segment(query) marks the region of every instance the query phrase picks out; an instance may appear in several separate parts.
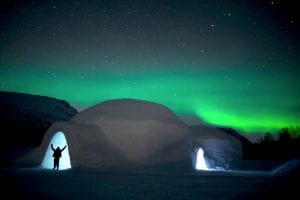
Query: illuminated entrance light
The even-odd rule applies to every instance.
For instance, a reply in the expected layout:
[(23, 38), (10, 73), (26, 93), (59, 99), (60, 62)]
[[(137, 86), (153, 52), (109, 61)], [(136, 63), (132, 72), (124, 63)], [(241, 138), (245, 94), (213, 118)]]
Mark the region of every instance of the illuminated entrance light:
[[(63, 132), (57, 132), (52, 138), (48, 146), (44, 157), (41, 166), (42, 168), (51, 169), (53, 169), (53, 161), (54, 159), (52, 155), (53, 155), (53, 152), (51, 148), (51, 144), (53, 144), (54, 148), (60, 147), (61, 149), (66, 145), (68, 145), (66, 139), (66, 138)], [(69, 153), (68, 146), (67, 146), (65, 150), (62, 152), (62, 156), (60, 157), (59, 166), (59, 170), (62, 170), (71, 168), (71, 165)]]
[(199, 148), (197, 152), (196, 158), (196, 162), (195, 166), (196, 170), (209, 170), (209, 169), (206, 164), (206, 162), (204, 156), (204, 150), (203, 152), (202, 148)]

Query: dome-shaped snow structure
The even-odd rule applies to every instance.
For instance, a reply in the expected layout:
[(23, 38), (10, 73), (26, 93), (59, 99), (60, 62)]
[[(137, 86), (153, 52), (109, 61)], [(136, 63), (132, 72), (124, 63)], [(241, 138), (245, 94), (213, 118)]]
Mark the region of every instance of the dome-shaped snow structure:
[(45, 156), (46, 149), (50, 147), (51, 140), (56, 133), (63, 133), (66, 139), (72, 167), (88, 167), (95, 168), (105, 166), (112, 166), (117, 167), (137, 165), (143, 166), (160, 164), (167, 162), (188, 161), (190, 158), (191, 144), (189, 127), (183, 123), (170, 109), (158, 104), (144, 101), (129, 99), (120, 99), (108, 101), (98, 104), (79, 113), (68, 122), (59, 122), (55, 123), (48, 129), (44, 138), (34, 157), (34, 164), (40, 164)]
[(191, 126), (193, 148), (202, 148), (204, 152), (208, 167), (213, 168), (220, 167), (226, 169), (233, 169), (238, 167), (242, 159), (242, 144), (240, 139), (236, 136), (231, 135), (219, 129), (213, 127), (197, 125), (198, 126)]

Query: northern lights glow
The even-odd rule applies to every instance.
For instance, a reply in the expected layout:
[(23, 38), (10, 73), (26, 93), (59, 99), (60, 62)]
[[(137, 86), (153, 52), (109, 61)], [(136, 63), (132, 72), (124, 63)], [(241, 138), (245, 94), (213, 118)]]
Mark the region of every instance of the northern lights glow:
[[(298, 81), (291, 79), (293, 75), (269, 76), (267, 73), (253, 74), (250, 69), (247, 73), (245, 70), (240, 72), (220, 71), (217, 74), (213, 71), (206, 70), (206, 71), (194, 69), (190, 71), (175, 70), (172, 67), (173, 71), (165, 70), (155, 74), (150, 71), (141, 73), (140, 72), (128, 73), (124, 72), (120, 75), (113, 72), (94, 71), (85, 74), (84, 78), (81, 77), (82, 71), (78, 70), (74, 72), (62, 71), (56, 70), (56, 78), (44, 78), (45, 69), (33, 69), (30, 74), (18, 70), (19, 74), (18, 79), (15, 78), (15, 72), (3, 74), (6, 79), (7, 90), (21, 92), (25, 91), (30, 93), (50, 96), (65, 99), (71, 103), (76, 107), (84, 108), (106, 100), (120, 98), (134, 98), (157, 102), (166, 105), (179, 114), (186, 114), (195, 115), (206, 122), (212, 124), (224, 126), (231, 126), (247, 133), (255, 131), (264, 131), (277, 130), (283, 127), (292, 126), (298, 126), (300, 116), (297, 107), (300, 101), (297, 89), (299, 85)], [(247, 81), (251, 81), (253, 85), (249, 85)], [(280, 77), (282, 80), (278, 81)]]
[[(56, 0), (42, 3), (31, 1), (12, 1), (2, 8), (2, 33), (0, 51), (0, 90), (44, 95), (64, 99), (79, 110), (83, 109), (106, 100), (121, 98), (133, 98), (157, 102), (167, 106), (179, 115), (195, 116), (206, 123), (221, 126), (228, 126), (248, 134), (255, 132), (277, 131), (281, 127), (300, 126), (300, 107), (299, 32), (297, 28), (298, 16), (289, 8), (287, 13), (283, 2), (271, 4), (267, 1), (224, 2), (212, 1), (145, 1), (130, 1), (125, 3), (121, 1), (80, 1), (72, 2)], [(287, 5), (292, 9), (295, 5)]]

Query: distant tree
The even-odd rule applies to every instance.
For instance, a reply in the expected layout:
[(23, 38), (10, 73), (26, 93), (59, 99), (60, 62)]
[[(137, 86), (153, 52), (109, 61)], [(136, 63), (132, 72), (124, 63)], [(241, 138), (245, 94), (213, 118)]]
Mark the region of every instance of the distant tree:
[(274, 142), (274, 140), (273, 136), (271, 132), (266, 132), (263, 137), (259, 138), (256, 143), (257, 144), (269, 144)]
[(245, 154), (244, 154), (246, 159), (281, 159), (300, 158), (300, 127), (287, 127), (281, 128), (278, 132), (278, 137), (274, 138), (276, 135), (270, 132), (266, 132), (257, 142), (245, 147)]
[(266, 132), (263, 139), (263, 142), (269, 144), (273, 142), (274, 142), (274, 140), (273, 136), (271, 132)]
[(289, 127), (289, 132), (293, 140), (294, 139), (299, 139), (300, 133), (300, 127), (291, 127), (290, 129)]
[(279, 137), (278, 141), (279, 139), (279, 142), (286, 143), (290, 141), (291, 141), (292, 137), (291, 132), (290, 134), (290, 129), (286, 127), (287, 128), (283, 128), (279, 131), (278, 135)]

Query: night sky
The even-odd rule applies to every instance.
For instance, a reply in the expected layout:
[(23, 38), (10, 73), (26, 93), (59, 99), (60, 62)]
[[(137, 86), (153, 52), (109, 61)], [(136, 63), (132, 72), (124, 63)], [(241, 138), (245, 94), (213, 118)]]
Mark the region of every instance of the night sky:
[(232, 127), (247, 134), (262, 133), (289, 126), (300, 126), (300, 56), (299, 19), (296, 1), (234, 0), (212, 1), (190, 0), (147, 0), (143, 1), (83, 0), (43, 0), (29, 1), (11, 0), (1, 1), (0, 70), (0, 90), (43, 95), (63, 99), (79, 110), (83, 109), (106, 100), (121, 98), (133, 98), (157, 102), (167, 106), (179, 115), (188, 116), (192, 119), (196, 117), (201, 121), (209, 124)]

